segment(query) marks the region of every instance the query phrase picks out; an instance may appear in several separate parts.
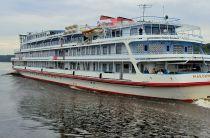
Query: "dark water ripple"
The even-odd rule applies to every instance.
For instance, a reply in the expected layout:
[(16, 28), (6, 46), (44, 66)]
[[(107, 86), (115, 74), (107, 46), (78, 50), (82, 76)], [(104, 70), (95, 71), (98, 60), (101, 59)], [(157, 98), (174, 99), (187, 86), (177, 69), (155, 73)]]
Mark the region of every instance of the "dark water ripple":
[[(201, 107), (195, 104), (191, 104), (175, 101), (148, 100), (137, 98), (112, 95), (108, 95), (90, 92), (74, 90), (67, 88), (42, 82), (17, 77), (7, 76), (1, 76), (0, 81), (1, 91), (0, 102), (9, 103), (4, 106), (0, 105), (1, 112), (0, 117), (0, 137), (41, 137), (39, 138), (46, 137), (70, 138), (79, 137), (96, 137), (105, 138), (109, 137), (113, 138), (122, 137), (135, 137), (139, 138), (144, 137), (173, 137), (177, 138), (182, 137), (190, 137), (194, 138), (199, 137), (210, 137), (210, 109), (208, 108)], [(1, 68), (0, 74), (6, 71)], [(9, 66), (0, 64), (0, 66)]]

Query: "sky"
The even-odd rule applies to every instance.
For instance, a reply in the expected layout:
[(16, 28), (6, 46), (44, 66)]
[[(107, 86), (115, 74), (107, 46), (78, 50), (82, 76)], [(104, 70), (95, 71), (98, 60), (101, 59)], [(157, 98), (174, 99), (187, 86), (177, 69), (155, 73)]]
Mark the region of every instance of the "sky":
[(140, 4), (150, 4), (154, 6), (146, 11), (146, 15), (151, 16), (163, 16), (162, 8), (164, 4), (165, 9), (165, 13), (170, 17), (179, 18), (185, 24), (189, 24), (199, 26), (201, 27), (205, 42), (208, 43), (210, 42), (210, 9), (209, 11), (210, 0), (6, 0), (4, 1), (2, 0), (0, 7), (0, 54), (13, 54), (14, 49), (19, 48), (19, 34), (25, 34), (28, 32), (39, 32), (43, 30), (47, 30), (54, 29), (63, 30), (67, 26), (74, 24), (84, 25), (87, 24), (92, 25), (96, 25), (100, 15), (106, 15), (115, 17), (120, 16), (131, 18), (138, 17), (142, 15), (137, 5)]

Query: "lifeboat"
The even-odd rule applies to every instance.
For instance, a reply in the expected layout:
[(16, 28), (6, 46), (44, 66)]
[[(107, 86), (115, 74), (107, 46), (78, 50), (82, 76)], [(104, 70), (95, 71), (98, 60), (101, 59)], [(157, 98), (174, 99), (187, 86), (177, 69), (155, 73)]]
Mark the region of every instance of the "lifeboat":
[(64, 28), (67, 30), (71, 30), (79, 27), (77, 26), (79, 25), (74, 24), (76, 25), (71, 25)]
[(72, 26), (65, 27), (65, 33), (63, 34), (69, 34), (76, 33), (78, 30), (78, 25), (70, 25)]
[(97, 36), (103, 33), (104, 32), (103, 28), (97, 27), (96, 28), (90, 29), (82, 32), (82, 34), (86, 36), (87, 37)]

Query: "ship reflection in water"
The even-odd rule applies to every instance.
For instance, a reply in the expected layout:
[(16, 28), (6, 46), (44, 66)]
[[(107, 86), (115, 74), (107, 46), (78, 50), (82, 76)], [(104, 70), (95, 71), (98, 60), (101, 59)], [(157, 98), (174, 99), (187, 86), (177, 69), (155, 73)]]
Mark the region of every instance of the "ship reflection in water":
[[(43, 82), (35, 81), (19, 77), (5, 76), (1, 76), (0, 80), (5, 82), (0, 84), (3, 89), (7, 87), (7, 90), (4, 90), (10, 97), (13, 101), (12, 109), (17, 112), (13, 121), (9, 121), (1, 122), (1, 130), (9, 124), (16, 129), (14, 130), (7, 129), (8, 132), (0, 132), (1, 137), (7, 137), (10, 132), (9, 137), (59, 137), (63, 138), (74, 137), (154, 137), (210, 137), (210, 108), (209, 102), (203, 101), (192, 104), (176, 101), (171, 101), (149, 100), (131, 97), (126, 97), (114, 95), (101, 94), (97, 93), (75, 90)], [(203, 103), (205, 107), (200, 107)], [(1, 115), (0, 118), (2, 120)]]
[[(61, 134), (61, 137), (70, 136), (106, 137), (129, 137), (142, 136), (146, 137), (153, 136), (209, 136), (210, 132), (210, 124), (209, 117), (210, 110), (198, 107), (192, 104), (190, 104), (179, 102), (151, 100), (145, 100), (137, 98), (108, 95), (104, 95), (95, 93), (88, 93), (84, 91), (77, 91), (66, 88), (63, 88), (58, 86), (26, 79), (18, 78), (19, 84), (23, 81), (27, 83), (20, 89), (27, 90), (24, 97), (22, 99), (19, 104), (18, 112), (26, 119), (31, 119), (40, 122), (45, 126), (50, 126), (51, 129)], [(28, 91), (29, 89), (33, 90)]]

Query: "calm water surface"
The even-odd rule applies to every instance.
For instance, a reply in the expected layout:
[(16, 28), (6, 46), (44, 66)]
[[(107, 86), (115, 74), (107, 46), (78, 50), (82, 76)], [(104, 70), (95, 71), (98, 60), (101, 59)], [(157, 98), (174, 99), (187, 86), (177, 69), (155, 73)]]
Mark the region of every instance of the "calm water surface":
[(5, 75), (10, 70), (10, 63), (0, 63), (0, 138), (63, 138), (86, 137), (100, 137), (104, 138), (111, 137), (170, 137), (210, 137), (210, 102), (201, 101), (191, 104), (175, 101), (148, 100), (137, 98), (102, 94), (84, 91), (74, 90), (64, 87), (24, 78)]

